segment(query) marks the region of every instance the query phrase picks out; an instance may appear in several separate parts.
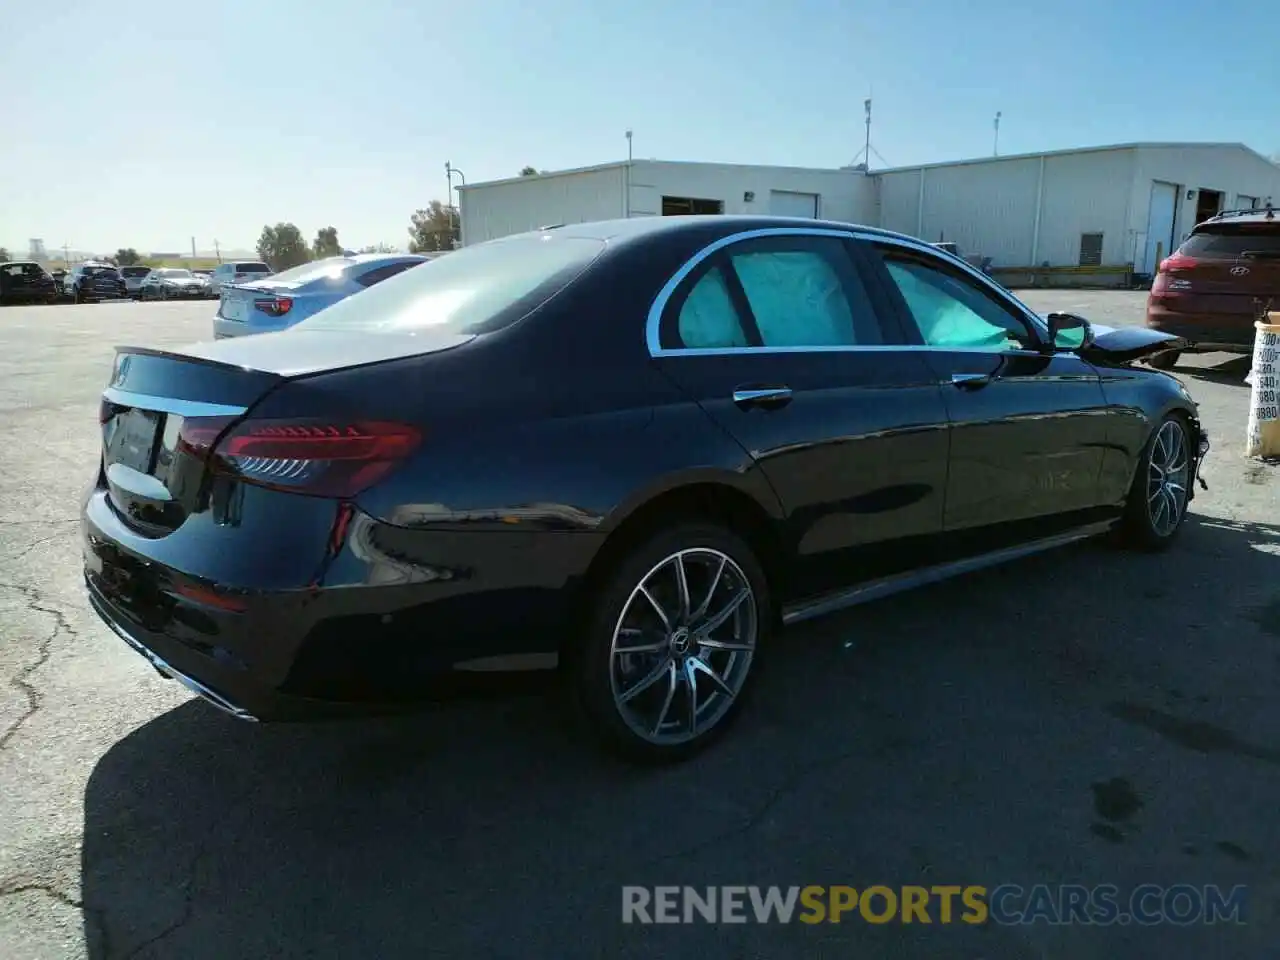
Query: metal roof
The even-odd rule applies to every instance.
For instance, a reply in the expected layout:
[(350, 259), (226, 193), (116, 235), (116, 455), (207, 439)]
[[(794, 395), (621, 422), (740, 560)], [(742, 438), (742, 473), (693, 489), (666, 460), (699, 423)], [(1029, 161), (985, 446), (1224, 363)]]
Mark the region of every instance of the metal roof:
[(943, 167), (995, 163), (1006, 161), (1045, 158), (1078, 154), (1105, 152), (1114, 152), (1141, 149), (1201, 149), (1206, 148), (1244, 150), (1266, 164), (1272, 162), (1242, 142), (1130, 142), (1124, 143), (1063, 149), (935, 162), (872, 170), (872, 175), (904, 172)]

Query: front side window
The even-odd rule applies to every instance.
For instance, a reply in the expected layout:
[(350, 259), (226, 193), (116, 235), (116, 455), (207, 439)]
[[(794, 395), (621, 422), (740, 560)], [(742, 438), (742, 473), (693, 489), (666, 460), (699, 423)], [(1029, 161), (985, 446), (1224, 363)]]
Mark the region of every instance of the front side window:
[(900, 294), (926, 345), (959, 349), (984, 349), (996, 352), (1035, 348), (1036, 341), (1027, 324), (975, 286), (951, 273), (911, 258), (887, 255), (885, 263), (888, 273)]

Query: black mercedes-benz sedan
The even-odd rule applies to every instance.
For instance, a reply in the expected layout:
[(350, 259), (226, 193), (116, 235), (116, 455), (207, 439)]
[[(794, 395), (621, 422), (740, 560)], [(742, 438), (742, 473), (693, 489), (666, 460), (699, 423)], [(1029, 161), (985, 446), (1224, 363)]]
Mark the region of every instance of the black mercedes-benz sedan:
[(662, 760), (688, 756), (723, 732), (743, 703), (761, 659), (784, 624), (1108, 531), (1144, 549), (1167, 547), (1182, 525), (1208, 444), (1191, 397), (1175, 377), (1134, 363), (1182, 344), (1154, 330), (1097, 328), (1073, 314), (1038, 316), (976, 269), (923, 241), (869, 228), (810, 220), (718, 216), (651, 218), (562, 226), (467, 247), (340, 302), (284, 332), (170, 349), (120, 347), (101, 405), (102, 455), (82, 512), (88, 597), (104, 621), (157, 668), (233, 715), (250, 720), (298, 719), (403, 706), (477, 675), (558, 668), (588, 728), (629, 757)]

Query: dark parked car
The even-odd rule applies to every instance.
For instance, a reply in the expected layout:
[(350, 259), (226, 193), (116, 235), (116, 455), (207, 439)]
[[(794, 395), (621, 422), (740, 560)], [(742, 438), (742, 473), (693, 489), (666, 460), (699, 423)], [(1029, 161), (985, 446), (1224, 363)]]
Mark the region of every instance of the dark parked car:
[(86, 262), (75, 267), (64, 279), (65, 289), (76, 303), (128, 298), (126, 282), (115, 267), (109, 264)]
[[(1167, 332), (1187, 340), (1187, 350), (1252, 353), (1256, 321), (1270, 310), (1280, 310), (1280, 220), (1270, 205), (1262, 209), (1225, 212), (1197, 225), (1175, 253), (1161, 263), (1148, 298), (1146, 325), (1152, 329)], [(1150, 364), (1164, 370), (1174, 367), (1180, 353), (1167, 352), (1151, 359)]]
[(58, 298), (58, 292), (54, 280), (39, 263), (32, 261), (14, 261), (0, 263), (0, 304), (54, 303)]
[(103, 454), (81, 518), (88, 595), (98, 614), (151, 663), (229, 713), (248, 719), (294, 719), (406, 703), (478, 675), (558, 666), (590, 729), (627, 755), (664, 760), (690, 754), (723, 730), (742, 703), (758, 660), (784, 624), (1114, 529), (1138, 547), (1162, 549), (1179, 533), (1207, 443), (1193, 400), (1176, 378), (1129, 362), (1179, 342), (1155, 331), (1098, 328), (1071, 314), (1040, 318), (976, 270), (920, 241), (870, 228), (769, 218), (688, 216), (564, 226), (467, 247), (339, 302), (287, 331), (170, 349), (120, 347), (102, 404)]

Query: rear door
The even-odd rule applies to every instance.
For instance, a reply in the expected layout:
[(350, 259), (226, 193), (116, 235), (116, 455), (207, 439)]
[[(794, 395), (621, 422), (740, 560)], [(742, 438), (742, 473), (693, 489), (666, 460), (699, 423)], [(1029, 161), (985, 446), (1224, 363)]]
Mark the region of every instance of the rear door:
[(789, 228), (754, 233), (703, 257), (674, 290), (662, 309), (656, 363), (754, 457), (786, 509), (789, 547), (798, 554), (797, 594), (813, 596), (852, 582), (901, 569), (918, 561), (918, 545), (941, 532), (947, 456), (946, 411), (937, 382), (920, 352), (901, 348), (899, 332), (884, 327), (897, 321), (884, 302), (868, 290), (848, 235), (819, 229)]
[[(1099, 503), (1099, 473), (1107, 443), (1110, 412), (1097, 370), (1074, 354), (1044, 350), (1044, 334), (1019, 303), (950, 260), (918, 247), (871, 241), (881, 281), (894, 300), (911, 343), (918, 345), (942, 385), (952, 427), (945, 519), (948, 533), (986, 530), (992, 542), (974, 545), (974, 549), (999, 548), (1003, 540), (1016, 541), (1078, 525)], [(1031, 531), (1016, 525), (1033, 520)]]

